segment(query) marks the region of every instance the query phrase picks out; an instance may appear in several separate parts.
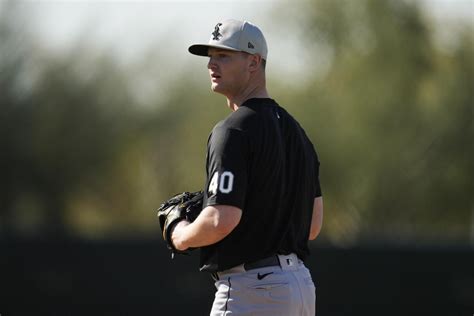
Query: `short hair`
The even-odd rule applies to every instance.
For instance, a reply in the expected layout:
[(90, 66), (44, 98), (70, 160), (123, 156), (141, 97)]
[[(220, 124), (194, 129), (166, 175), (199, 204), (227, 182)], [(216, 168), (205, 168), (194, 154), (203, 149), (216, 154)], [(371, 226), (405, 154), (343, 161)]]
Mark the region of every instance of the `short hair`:
[(262, 58), (261, 61), (261, 65), (263, 70), (267, 69), (266, 68), (266, 60)]

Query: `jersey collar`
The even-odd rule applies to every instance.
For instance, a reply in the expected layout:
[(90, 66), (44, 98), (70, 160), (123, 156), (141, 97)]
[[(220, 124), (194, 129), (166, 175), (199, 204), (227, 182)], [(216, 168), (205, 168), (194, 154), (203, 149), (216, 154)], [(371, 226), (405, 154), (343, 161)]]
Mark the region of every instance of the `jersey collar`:
[(240, 106), (244, 106), (251, 107), (254, 105), (271, 105), (276, 106), (277, 104), (273, 99), (269, 98), (252, 98), (247, 100)]

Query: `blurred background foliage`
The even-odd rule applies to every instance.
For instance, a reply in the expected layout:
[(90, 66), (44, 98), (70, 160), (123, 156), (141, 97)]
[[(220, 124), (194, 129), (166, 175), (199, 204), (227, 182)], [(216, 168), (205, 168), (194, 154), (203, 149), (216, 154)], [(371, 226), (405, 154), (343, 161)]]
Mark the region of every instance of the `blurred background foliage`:
[[(299, 120), (315, 144), (321, 160), (321, 179), (325, 203), (325, 222), (320, 241), (341, 246), (362, 243), (474, 243), (474, 145), (473, 107), (474, 45), (472, 24), (457, 25), (448, 48), (435, 44), (433, 26), (416, 1), (370, 0), (319, 0), (294, 3), (290, 10), (278, 5), (271, 14), (273, 19), (290, 17), (295, 26), (286, 34), (299, 38), (308, 56), (304, 79), (268, 76), (270, 94)], [(204, 62), (172, 67), (160, 55), (159, 49), (144, 55), (143, 60), (124, 67), (107, 53), (94, 51), (83, 41), (67, 54), (53, 54), (37, 43), (23, 22), (26, 18), (11, 1), (0, 6), (0, 236), (77, 236), (87, 238), (139, 237), (156, 235), (158, 229), (154, 212), (163, 200), (175, 193), (201, 189), (205, 180), (205, 158), (207, 137), (214, 124), (229, 113), (223, 97), (211, 94)], [(268, 68), (271, 75), (272, 62), (269, 58)], [(173, 80), (165, 75), (172, 70)]]

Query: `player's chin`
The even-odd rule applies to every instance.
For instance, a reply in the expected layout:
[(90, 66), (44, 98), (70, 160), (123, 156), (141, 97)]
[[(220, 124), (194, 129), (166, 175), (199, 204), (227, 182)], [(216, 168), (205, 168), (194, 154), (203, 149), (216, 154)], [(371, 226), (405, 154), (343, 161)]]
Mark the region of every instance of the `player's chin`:
[(218, 84), (214, 82), (211, 85), (211, 90), (214, 92), (219, 93), (223, 93), (223, 91), (222, 87)]

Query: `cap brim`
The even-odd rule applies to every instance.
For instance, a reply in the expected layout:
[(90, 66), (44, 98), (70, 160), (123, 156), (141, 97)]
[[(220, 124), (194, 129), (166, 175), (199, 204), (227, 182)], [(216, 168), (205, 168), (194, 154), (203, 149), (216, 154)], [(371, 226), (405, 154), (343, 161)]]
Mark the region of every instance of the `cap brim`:
[(196, 45), (191, 45), (188, 49), (188, 51), (192, 54), (200, 56), (205, 56), (205, 57), (209, 56), (208, 53), (209, 48), (217, 48), (226, 50), (237, 51), (242, 51), (231, 47), (222, 45), (202, 44), (194, 44)]

